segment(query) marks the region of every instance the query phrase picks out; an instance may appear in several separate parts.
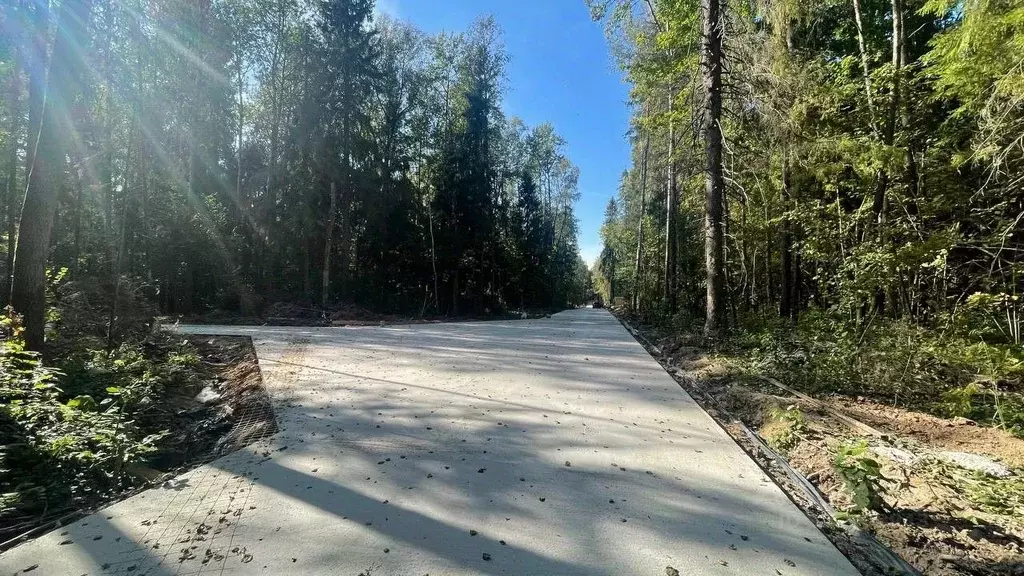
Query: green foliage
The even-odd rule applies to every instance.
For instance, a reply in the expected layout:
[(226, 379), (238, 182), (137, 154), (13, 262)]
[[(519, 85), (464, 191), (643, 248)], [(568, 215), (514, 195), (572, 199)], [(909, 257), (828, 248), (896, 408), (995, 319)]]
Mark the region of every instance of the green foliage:
[(143, 345), (124, 345), (112, 350), (84, 350), (65, 361), (59, 369), (44, 364), (37, 353), (24, 351), (17, 320), (8, 314), (0, 319), (0, 330), (4, 331), (0, 347), (0, 490), (3, 494), (0, 518), (9, 523), (19, 518), (58, 513), (70, 507), (87, 505), (135, 483), (130, 468), (146, 461), (157, 449), (166, 432), (154, 431), (147, 418), (165, 388), (184, 385), (192, 380), (199, 360), (196, 351), (184, 342), (165, 346), (166, 354), (161, 356), (143, 350)]
[(936, 411), (945, 416), (966, 418), (1000, 427), (1019, 437), (1024, 437), (1024, 398), (1018, 393), (1006, 393), (993, 386), (976, 380), (962, 387), (953, 388), (943, 393), (940, 401), (935, 406)]
[(843, 323), (825, 314), (808, 314), (795, 326), (783, 321), (765, 323), (753, 322), (735, 337), (738, 347), (746, 353), (745, 362), (751, 371), (779, 376), (784, 374), (787, 384), (811, 392), (831, 389), (838, 391), (851, 388), (860, 376), (857, 372), (854, 360), (856, 346), (851, 346), (856, 335), (850, 332)]
[(834, 471), (843, 482), (846, 489), (851, 498), (856, 511), (861, 512), (866, 510), (883, 511), (886, 507), (884, 500), (885, 489), (881, 483), (887, 479), (882, 475), (879, 463), (869, 456), (867, 441), (861, 440), (856, 442), (844, 442), (838, 445), (832, 462)]
[(940, 409), (946, 414), (953, 417), (970, 417), (975, 413), (974, 398), (984, 391), (978, 383), (973, 382), (962, 387), (954, 388), (943, 393), (940, 405)]
[(970, 470), (942, 460), (930, 459), (926, 468), (922, 469), (929, 481), (953, 492), (979, 509), (990, 514), (1005, 516), (1016, 522), (1024, 517), (1024, 480), (1018, 472), (1004, 477), (991, 476), (980, 471)]
[(959, 479), (957, 485), (970, 501), (989, 513), (1005, 515), (1019, 519), (1024, 513), (1024, 483), (1019, 476), (1011, 476), (1004, 478), (995, 478), (980, 472), (958, 473)]
[(950, 25), (932, 39), (931, 50), (924, 58), (929, 72), (935, 75), (937, 96), (954, 100), (958, 105), (956, 114), (963, 117), (978, 116), (984, 129), (976, 140), (975, 154), (984, 157), (1002, 156), (1009, 152), (1004, 146), (1010, 145), (1019, 137), (1020, 121), (1024, 96), (1024, 71), (1019, 56), (1024, 50), (1024, 6), (1008, 0), (973, 0), (962, 2), (947, 0), (928, 0), (921, 11), (942, 19)]
[(819, 394), (840, 393), (871, 398), (881, 402), (894, 403), (944, 416), (960, 416), (1004, 428), (1016, 434), (1021, 430), (1021, 403), (1022, 353), (1019, 347), (1006, 344), (990, 344), (955, 335), (945, 335), (908, 322), (877, 318), (864, 329), (853, 329), (842, 315), (813, 309), (804, 313), (797, 324), (783, 321), (764, 322), (752, 317), (734, 338), (731, 345), (740, 353), (742, 365), (751, 372), (772, 374), (798, 389)]
[(765, 438), (772, 447), (783, 452), (787, 452), (797, 445), (802, 434), (806, 433), (807, 427), (804, 415), (800, 409), (793, 404), (783, 409), (774, 406), (768, 415), (769, 421), (776, 424), (770, 428), (770, 434)]
[(967, 297), (960, 315), (958, 328), (986, 341), (991, 341), (1021, 344), (1024, 330), (1024, 307), (1018, 294), (976, 292)]
[[(730, 4), (725, 49), (730, 80), (723, 122), (727, 189), (726, 280), (731, 324), (740, 327), (733, 340), (751, 370), (770, 373), (803, 391), (853, 394), (946, 415), (963, 415), (1019, 433), (1024, 312), (1019, 293), (1024, 272), (1024, 242), (1021, 233), (1024, 113), (1024, 7), (1007, 0), (917, 0), (895, 15), (890, 1), (860, 0), (859, 23), (848, 2)], [(698, 127), (701, 119), (699, 9), (689, 0), (589, 1), (594, 17), (604, 19), (623, 68), (634, 85), (632, 159), (602, 230), (601, 287), (639, 294), (646, 320), (683, 329), (704, 315), (706, 289), (704, 279), (705, 144), (700, 137), (677, 140), (674, 158), (668, 158), (669, 125)], [(677, 256), (679, 315), (667, 317), (662, 280), (666, 262), (664, 195), (669, 162), (689, 178), (682, 179)], [(637, 241), (638, 222), (651, 223), (642, 243)]]
[[(506, 48), (494, 18), (483, 17), (463, 31), (432, 35), (374, 10), (372, 0), (228, 0), (213, 3), (97, 1), (82, 25), (87, 36), (79, 68), (92, 70), (77, 101), (63, 174), (53, 197), (58, 199), (48, 267), (66, 272), (58, 299), (76, 299), (84, 309), (118, 308), (112, 315), (81, 315), (58, 306), (64, 317), (49, 319), (58, 328), (96, 322), (80, 332), (90, 339), (121, 342), (143, 300), (163, 313), (192, 314), (218, 308), (259, 316), (270, 302), (352, 304), (377, 311), (401, 314), (495, 314), (517, 308), (563, 308), (577, 302), (586, 280), (578, 271), (578, 225), (572, 209), (579, 196), (579, 172), (568, 154), (568, 144), (549, 123), (528, 126), (504, 111)], [(29, 3), (14, 3), (0, 43), (0, 127), (1, 173), (14, 177), (13, 190), (25, 190), (25, 143), (32, 142), (25, 117), (15, 119), (8, 109), (27, 110), (28, 65), (14, 60), (14, 53), (29, 54), (34, 31), (26, 29)], [(57, 331), (51, 342), (63, 350), (74, 346)], [(336, 190), (335, 214), (331, 213), (331, 184)]]

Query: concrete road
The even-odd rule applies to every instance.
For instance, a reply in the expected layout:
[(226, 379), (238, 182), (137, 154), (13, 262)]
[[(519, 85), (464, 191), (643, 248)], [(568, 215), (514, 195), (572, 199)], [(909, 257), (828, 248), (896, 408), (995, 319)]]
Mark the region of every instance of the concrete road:
[(605, 310), (576, 310), (537, 320), (361, 328), (181, 327), (192, 333), (252, 335), (282, 430), (279, 434), (0, 555), (0, 575), (32, 568), (37, 575), (337, 574), (342, 575), (664, 575), (668, 566), (682, 574), (801, 575), (853, 575), (857, 571), (738, 447)]

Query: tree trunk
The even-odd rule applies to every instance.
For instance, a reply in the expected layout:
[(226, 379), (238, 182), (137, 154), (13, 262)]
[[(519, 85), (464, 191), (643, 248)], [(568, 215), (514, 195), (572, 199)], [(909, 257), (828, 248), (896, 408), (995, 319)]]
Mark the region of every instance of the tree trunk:
[[(128, 196), (128, 187), (127, 184), (121, 194), (121, 207), (116, 242), (115, 259), (112, 265), (112, 281), (114, 285), (114, 292), (109, 311), (107, 331), (107, 348), (112, 350), (115, 340), (115, 326), (119, 312), (119, 302), (121, 290), (121, 278), (124, 260)], [(127, 161), (125, 165), (131, 165)]]
[[(103, 236), (107, 253), (107, 270), (112, 273), (115, 266), (116, 252), (116, 242), (114, 210), (113, 145), (113, 134), (111, 112), (111, 90), (107, 89), (104, 101), (104, 148), (99, 173), (100, 182), (104, 195), (104, 223)], [(190, 169), (190, 184), (191, 182), (191, 167)]]
[[(102, 102), (103, 128), (103, 136), (100, 166), (98, 171), (101, 186), (104, 193), (104, 227), (103, 236), (107, 253), (107, 271), (112, 275), (116, 267), (117, 237), (115, 225), (114, 171), (113, 173), (114, 155), (113, 133), (114, 129), (112, 87), (106, 86)], [(113, 39), (109, 33), (103, 35), (103, 44), (101, 49), (103, 54), (102, 73), (109, 79), (113, 79), (112, 52)], [(104, 10), (106, 19), (105, 26), (108, 31), (114, 28), (112, 4)]]
[[(46, 79), (48, 64), (47, 42), (50, 14), (48, 2), (32, 2), (31, 25), (26, 51), (24, 55), (25, 67), (28, 80), (28, 123), (26, 129), (25, 179), (29, 179), (33, 164), (40, 131), (46, 87)], [(17, 210), (8, 214), (8, 256), (3, 298), (5, 303), (11, 303), (16, 250), (17, 222), (21, 220)]]
[(149, 231), (146, 226), (149, 212), (149, 197), (148, 152), (144, 140), (140, 145), (139, 155), (140, 163), (139, 171), (140, 179), (139, 208), (139, 222), (143, 223), (140, 229), (140, 238), (138, 242), (141, 246), (141, 255), (137, 258), (144, 263), (143, 267), (148, 282), (153, 285), (154, 275), (154, 265), (151, 257), (152, 253)]
[(431, 246), (431, 260), (433, 276), (435, 313), (440, 314), (439, 301), (438, 272), (437, 274), (436, 251), (435, 247), (434, 224), (432, 214), (433, 210), (431, 205), (428, 203), (427, 209)]
[[(892, 20), (892, 58), (893, 76), (890, 96), (882, 139), (885, 146), (890, 147), (894, 144), (897, 114), (900, 107), (902, 84), (902, 62), (904, 50), (903, 9), (902, 0), (891, 0)], [(882, 168), (878, 175), (872, 206), (872, 212), (875, 220), (876, 236), (880, 246), (887, 244), (885, 227), (886, 223), (886, 194), (890, 178), (888, 172)], [(883, 313), (885, 308), (886, 295), (884, 286), (878, 286), (875, 293), (874, 308), (879, 313)]]
[(84, 194), (83, 193), (83, 179), (81, 166), (86, 160), (77, 155), (73, 162), (76, 166), (74, 177), (75, 194), (74, 215), (72, 262), (72, 278), (79, 281), (81, 277), (80, 261), (81, 263), (81, 244)]
[(333, 248), (333, 232), (336, 224), (337, 196), (335, 182), (330, 182), (330, 204), (326, 231), (325, 236), (325, 249), (323, 262), (322, 281), (321, 306), (326, 310), (328, 303), (330, 292), (330, 282), (331, 256)]
[(452, 300), (451, 315), (456, 317), (459, 313), (459, 268), (457, 267), (453, 270), (452, 291)]
[(52, 229), (71, 131), (69, 115), (65, 114), (75, 95), (76, 71), (85, 69), (81, 59), (86, 37), (84, 28), (89, 16), (92, 0), (81, 0), (61, 3), (57, 29), (64, 32), (56, 35), (46, 86), (47, 91), (41, 116), (41, 126), (36, 144), (23, 207), (15, 258), (12, 294), (12, 304), (16, 312), (24, 316), (26, 347), (31, 350), (41, 351), (44, 342), (46, 266)]
[[(752, 280), (752, 276), (748, 241), (745, 235), (741, 235), (739, 240), (740, 244), (738, 252), (740, 260), (741, 279), (739, 283), (739, 289), (738, 293), (743, 296), (743, 309), (748, 312), (753, 310), (755, 305), (755, 300), (753, 290), (756, 285), (756, 281)], [(748, 223), (747, 215), (748, 209), (748, 201), (745, 195), (741, 197), (739, 205), (741, 230), (746, 230)]]
[(26, 70), (29, 82), (28, 105), (28, 122), (26, 142), (26, 162), (25, 166), (26, 180), (33, 166), (36, 149), (36, 144), (40, 133), (47, 82), (47, 42), (50, 15), (48, 2), (32, 2), (33, 9), (32, 24), (32, 35), (25, 59)]
[(645, 142), (641, 160), (641, 199), (640, 201), (635, 262), (632, 296), (632, 308), (635, 313), (640, 312), (640, 292), (644, 220), (646, 200), (647, 167), (650, 142), (650, 134), (645, 135)]
[[(675, 121), (670, 117), (668, 133), (668, 178), (666, 194), (665, 264), (664, 277), (664, 298), (670, 315), (675, 313), (677, 305), (676, 284), (676, 250), (677, 176), (675, 166)], [(670, 116), (672, 112), (673, 100), (672, 87), (670, 87), (668, 106)]]
[(722, 105), (722, 75), (723, 45), (722, 0), (702, 0), (704, 21), (703, 32), (704, 48), (702, 52), (703, 80), (706, 96), (706, 104), (704, 132), (706, 148), (705, 189), (706, 194), (705, 221), (706, 314), (704, 333), (707, 337), (717, 337), (725, 330), (724, 273), (724, 234), (723, 229), (724, 207), (724, 178), (722, 160), (722, 132), (721, 127)]
[(782, 190), (783, 210), (787, 213), (782, 221), (781, 240), (781, 279), (780, 316), (787, 318), (795, 317), (795, 292), (793, 268), (793, 245), (792, 224), (788, 212), (790, 211), (792, 178), (788, 148), (783, 152), (782, 183)]
[[(906, 162), (905, 181), (908, 190), (907, 195), (910, 199), (910, 206), (915, 216), (917, 213), (917, 203), (919, 191), (918, 181), (919, 173), (917, 162), (915, 140), (912, 134), (911, 107), (912, 100), (909, 94), (910, 88), (903, 87), (908, 93), (902, 98), (901, 115), (901, 124), (906, 140)], [(901, 72), (907, 65), (907, 57), (906, 40), (904, 36), (900, 42), (900, 66)], [(901, 17), (900, 28), (901, 34), (906, 35), (903, 29), (904, 23)]]
[[(903, 11), (902, 0), (891, 0), (892, 18), (892, 58), (893, 76), (890, 97), (882, 137), (883, 144), (888, 147), (892, 146), (894, 142), (897, 112), (900, 106), (901, 92), (903, 41)], [(883, 168), (878, 175), (872, 207), (872, 211), (880, 234), (885, 220), (885, 200), (889, 179), (888, 173)]]
[(615, 294), (616, 294), (615, 287), (616, 266), (614, 250), (608, 250), (609, 255), (607, 275), (609, 295), (608, 296), (608, 305), (610, 306), (614, 304)]
[[(186, 152), (187, 184), (186, 197), (188, 204), (188, 218), (193, 219), (198, 215), (201, 202), (196, 196), (197, 190), (198, 158), (199, 154), (198, 145), (198, 126), (201, 120), (198, 105), (202, 91), (203, 77), (198, 65), (191, 67), (191, 88), (193, 105), (188, 108), (188, 115), (187, 148)], [(191, 260), (186, 264), (185, 285), (180, 301), (183, 313), (187, 314), (191, 312), (194, 301), (195, 274), (193, 264)], [(198, 33), (192, 44), (192, 49), (197, 51), (202, 33), (204, 15), (202, 6), (198, 6)], [(190, 251), (195, 249), (189, 246)]]
[(313, 302), (313, 296), (311, 291), (310, 266), (310, 243), (307, 238), (303, 243), (303, 256), (302, 265), (304, 301)]
[[(235, 189), (236, 200), (240, 206), (243, 206), (242, 210), (247, 210), (242, 203), (242, 176), (243, 172), (242, 159), (244, 116), (244, 104), (243, 100), (244, 86), (243, 74), (240, 54), (235, 57), (239, 59), (237, 72), (238, 92), (238, 123), (237, 130), (236, 191)], [(244, 225), (248, 226), (247, 221)]]
[(860, 0), (853, 0), (854, 14), (858, 37), (858, 43), (862, 68), (862, 77), (865, 89), (865, 95), (869, 113), (869, 120), (872, 131), (877, 134), (877, 125), (875, 119), (875, 114), (872, 89), (870, 77), (869, 63), (863, 29), (862, 16)]
[(269, 228), (269, 224), (272, 220), (269, 216), (276, 204), (279, 146), (280, 123), (283, 82), (278, 80), (284, 31), (285, 12), (284, 3), (279, 1), (274, 44), (271, 59), (270, 75), (271, 95), (270, 118), (271, 124), (268, 165), (265, 196), (262, 200), (260, 209), (254, 220), (260, 223), (257, 245), (259, 246), (260, 256), (258, 260), (260, 284), (260, 289), (265, 293), (269, 292), (270, 280), (273, 276), (273, 266), (265, 260), (272, 258), (273, 248), (268, 243), (272, 232)]
[(4, 269), (4, 277), (0, 289), (0, 304), (5, 306), (9, 303), (12, 273), (14, 261), (16, 225), (19, 209), (18, 201), (17, 180), (20, 127), (22, 114), (21, 107), (21, 73), (18, 57), (16, 53), (12, 65), (9, 86), (9, 105), (10, 109), (9, 146), (6, 185), (6, 214), (7, 246), (6, 265)]

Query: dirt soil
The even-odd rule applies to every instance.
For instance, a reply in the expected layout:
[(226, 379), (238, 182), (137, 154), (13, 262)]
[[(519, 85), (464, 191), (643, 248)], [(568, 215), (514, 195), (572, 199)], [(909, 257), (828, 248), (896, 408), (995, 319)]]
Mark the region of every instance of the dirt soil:
[(200, 435), (203, 451), (194, 451), (198, 455), (203, 454), (211, 460), (238, 449), (259, 439), (273, 434), (278, 430), (269, 395), (264, 388), (258, 361), (251, 339), (247, 337), (217, 336), (187, 336), (198, 351), (207, 377), (205, 387), (217, 394), (217, 398), (203, 403), (198, 402), (194, 394), (189, 401), (203, 406), (208, 417), (208, 427), (220, 429), (219, 433)]
[[(685, 338), (667, 336), (652, 328), (640, 326), (634, 334), (677, 380), (775, 479), (866, 576), (892, 573), (842, 527), (843, 522), (854, 523), (923, 574), (931, 576), (977, 575), (994, 576), (1024, 576), (1024, 441), (1002, 430), (984, 427), (965, 419), (947, 419), (856, 398), (837, 396), (816, 399), (823, 404), (805, 401), (760, 378), (740, 371), (728, 357), (707, 355)], [(884, 505), (877, 511), (858, 511), (834, 463), (838, 446), (864, 440), (868, 445), (868, 456), (881, 466)], [(804, 478), (837, 513), (838, 520), (811, 501), (779, 464), (767, 457), (743, 430), (744, 426), (780, 454), (791, 469)], [(981, 461), (1006, 473), (1003, 477), (967, 468), (946, 458), (949, 453), (977, 455)], [(829, 408), (877, 430), (877, 436), (841, 420)], [(780, 414), (798, 414), (787, 419)]]
[(169, 430), (170, 434), (161, 444), (158, 452), (150, 459), (147, 467), (138, 470), (148, 481), (176, 475), (277, 431), (268, 395), (262, 387), (262, 379), (252, 343), (248, 337), (210, 337), (184, 336), (196, 349), (201, 361), (198, 371), (199, 378), (189, 386), (170, 391), (159, 401), (155, 413), (148, 420), (147, 431)]
[(1024, 468), (1024, 442), (1003, 430), (980, 426), (975, 422), (964, 419), (948, 419), (879, 404), (862, 399), (854, 399), (843, 397), (826, 398), (831, 405), (866, 424), (890, 430), (899, 436), (912, 438), (932, 446), (938, 446), (948, 450), (961, 451), (989, 455), (1018, 468)]

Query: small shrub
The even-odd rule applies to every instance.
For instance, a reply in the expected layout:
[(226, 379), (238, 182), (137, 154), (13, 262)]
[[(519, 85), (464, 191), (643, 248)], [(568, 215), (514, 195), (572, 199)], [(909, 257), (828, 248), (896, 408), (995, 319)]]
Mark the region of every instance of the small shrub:
[(996, 426), (1004, 429), (1018, 437), (1024, 437), (1024, 398), (1019, 394), (1002, 392), (995, 384), (988, 385), (976, 380), (964, 386), (951, 389), (944, 392), (939, 402), (935, 404), (934, 411), (948, 417), (961, 417)]
[(936, 406), (936, 410), (946, 416), (969, 418), (974, 414), (975, 404), (974, 400), (975, 396), (983, 392), (982, 388), (976, 383), (972, 382), (965, 386), (950, 389), (943, 393), (940, 401)]
[(867, 441), (861, 440), (856, 442), (844, 442), (839, 445), (833, 460), (833, 469), (842, 480), (847, 491), (851, 497), (855, 510), (859, 512), (866, 510), (883, 511), (886, 507), (884, 500), (885, 489), (881, 483), (887, 479), (882, 475), (879, 463), (869, 456)]
[(1000, 400), (1000, 395), (995, 396), (999, 400), (994, 414), (993, 419), (1002, 428), (1014, 435), (1020, 438), (1024, 438), (1024, 398), (1018, 394), (1012, 395), (1002, 395)]
[(766, 441), (775, 449), (783, 452), (787, 452), (796, 446), (799, 442), (801, 435), (807, 432), (806, 422), (803, 414), (797, 406), (791, 405), (783, 409), (774, 406), (770, 412), (769, 417), (770, 423), (766, 432)]

